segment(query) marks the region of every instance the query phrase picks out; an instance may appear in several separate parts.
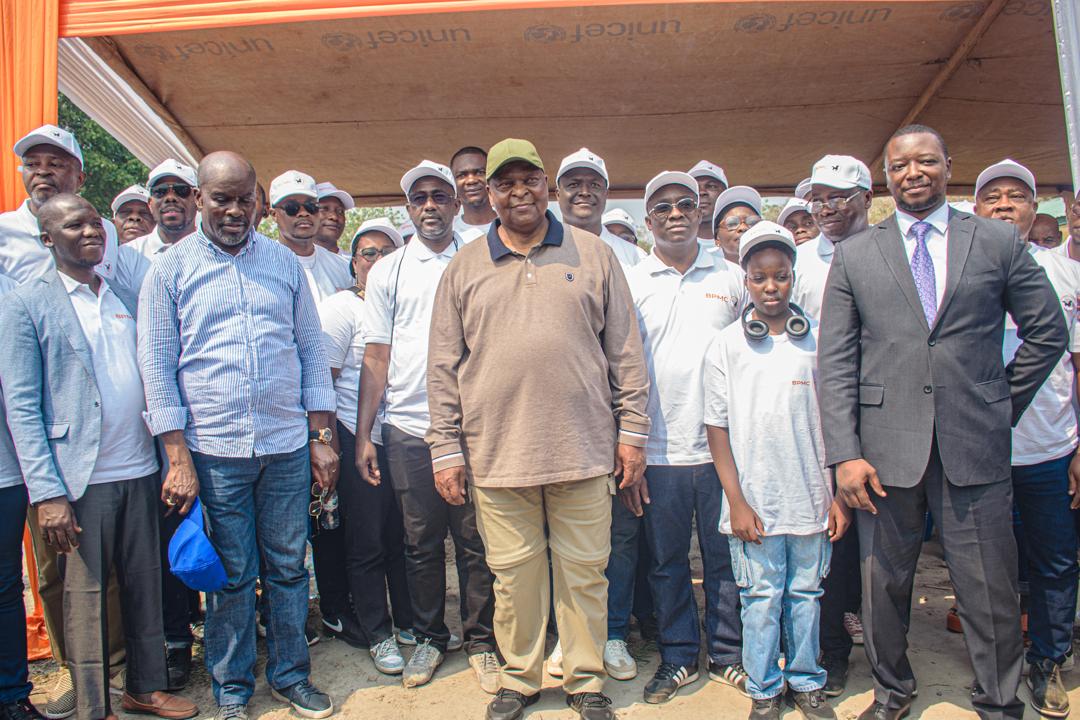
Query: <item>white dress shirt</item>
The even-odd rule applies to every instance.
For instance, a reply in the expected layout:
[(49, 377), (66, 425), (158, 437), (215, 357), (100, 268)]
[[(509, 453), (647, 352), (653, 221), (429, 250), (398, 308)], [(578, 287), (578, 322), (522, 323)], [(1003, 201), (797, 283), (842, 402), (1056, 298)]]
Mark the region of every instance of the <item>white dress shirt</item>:
[[(934, 269), (936, 302), (939, 309), (944, 293), (947, 269), (947, 254), (949, 207), (948, 203), (944, 203), (922, 220), (931, 225), (932, 229), (928, 232), (925, 241)], [(910, 231), (912, 226), (920, 220), (898, 209), (896, 215), (907, 259), (910, 264), (916, 243), (914, 236)]]

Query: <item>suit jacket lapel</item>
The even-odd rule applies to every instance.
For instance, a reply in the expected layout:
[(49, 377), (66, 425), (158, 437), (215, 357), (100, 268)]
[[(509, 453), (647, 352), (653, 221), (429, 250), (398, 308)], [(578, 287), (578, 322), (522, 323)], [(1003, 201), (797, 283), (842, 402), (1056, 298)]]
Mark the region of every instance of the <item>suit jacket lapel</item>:
[(886, 265), (890, 270), (913, 311), (924, 328), (929, 334), (929, 329), (907, 257), (904, 248), (903, 241), (895, 215), (893, 215), (875, 227), (875, 238)]
[(940, 321), (954, 296), (971, 248), (974, 225), (970, 220), (970, 216), (950, 211), (948, 229), (946, 281), (942, 300), (936, 317), (935, 328)]
[(50, 310), (65, 333), (73, 350), (91, 377), (95, 377), (92, 358), (89, 346), (65, 286), (59, 277), (57, 271), (53, 270), (42, 278), (47, 285), (50, 296), (48, 300)]

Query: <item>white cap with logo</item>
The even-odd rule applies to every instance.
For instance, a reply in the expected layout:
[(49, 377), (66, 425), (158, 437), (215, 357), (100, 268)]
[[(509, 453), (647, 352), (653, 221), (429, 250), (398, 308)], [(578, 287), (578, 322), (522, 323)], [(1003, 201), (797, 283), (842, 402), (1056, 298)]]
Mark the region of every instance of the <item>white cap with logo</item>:
[(584, 147), (562, 159), (556, 178), (556, 183), (567, 172), (573, 169), (582, 168), (593, 170), (604, 179), (605, 184), (609, 184), (609, 178), (604, 160), (593, 152)]
[(121, 191), (113, 200), (111, 204), (111, 210), (114, 217), (121, 207), (125, 204), (132, 201), (139, 201), (148, 204), (150, 199), (150, 194), (142, 185), (135, 184)]
[(444, 181), (450, 186), (451, 193), (456, 197), (456, 185), (451, 171), (447, 166), (425, 159), (404, 174), (401, 179), (400, 186), (404, 194), (408, 195), (414, 184), (422, 178), (431, 177)]
[(1035, 177), (1029, 169), (1013, 160), (1007, 158), (986, 168), (978, 175), (975, 185), (975, 195), (977, 196), (983, 187), (991, 181), (1005, 177), (1015, 178), (1028, 186), (1031, 190), (1033, 195), (1037, 193)]
[(746, 231), (739, 239), (739, 263), (744, 265), (747, 255), (755, 248), (766, 243), (779, 243), (786, 247), (794, 254), (796, 250), (796, 245), (792, 233), (777, 223), (763, 220)]
[(157, 182), (162, 178), (170, 176), (176, 177), (193, 188), (198, 186), (196, 170), (189, 166), (174, 159), (170, 158), (161, 163), (150, 171), (147, 182), (147, 188), (152, 189)]
[(726, 209), (734, 204), (740, 203), (750, 206), (760, 216), (762, 212), (762, 199), (760, 195), (754, 188), (747, 186), (733, 186), (721, 193), (714, 202), (712, 222), (714, 229), (718, 220)]
[(73, 134), (68, 131), (51, 124), (46, 124), (34, 130), (16, 142), (13, 148), (15, 154), (20, 158), (31, 148), (37, 145), (50, 145), (64, 151), (79, 160), (80, 166), (84, 165), (83, 155), (79, 144)]
[(269, 193), (270, 206), (275, 206), (284, 198), (295, 195), (300, 195), (317, 199), (318, 195), (316, 182), (310, 175), (294, 170), (289, 170), (274, 179), (271, 183)]
[(620, 208), (615, 208), (604, 213), (601, 219), (602, 225), (620, 224), (636, 232), (635, 222), (631, 215), (626, 211)]
[(813, 165), (810, 181), (811, 185), (822, 185), (843, 190), (859, 188), (866, 190), (872, 189), (872, 181), (870, 172), (865, 163), (851, 156), (843, 155), (826, 155)]
[(788, 200), (780, 212), (777, 219), (777, 224), (782, 225), (792, 215), (797, 212), (809, 212), (808, 208), (808, 204), (805, 200), (797, 198), (793, 198)]
[(804, 200), (809, 196), (811, 189), (811, 178), (808, 177), (799, 182), (796, 187), (794, 192), (795, 198)]
[(720, 167), (706, 160), (700, 160), (694, 167), (690, 169), (689, 174), (693, 177), (697, 178), (706, 177), (711, 177), (720, 181), (726, 188), (729, 184), (724, 170)]
[(333, 183), (327, 182), (317, 183), (316, 189), (317, 191), (317, 199), (321, 200), (329, 197), (333, 197), (339, 200), (347, 210), (355, 208), (355, 203), (352, 197), (344, 191), (338, 189)]
[(393, 225), (388, 218), (373, 218), (364, 222), (358, 227), (353, 236), (351, 244), (352, 254), (355, 254), (355, 247), (358, 239), (367, 233), (375, 231), (383, 233), (389, 237), (395, 246), (399, 248), (404, 245), (404, 240), (402, 234)]
[(677, 171), (669, 171), (665, 170), (653, 177), (647, 184), (645, 189), (644, 200), (646, 204), (654, 193), (666, 186), (671, 185), (679, 185), (687, 188), (691, 190), (696, 200), (700, 200), (699, 190), (697, 180), (689, 173)]

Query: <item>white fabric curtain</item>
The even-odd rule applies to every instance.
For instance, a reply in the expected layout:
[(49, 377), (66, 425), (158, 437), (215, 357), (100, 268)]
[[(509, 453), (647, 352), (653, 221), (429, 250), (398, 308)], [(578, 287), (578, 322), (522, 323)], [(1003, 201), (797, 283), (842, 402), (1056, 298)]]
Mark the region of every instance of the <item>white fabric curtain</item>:
[(1080, 4), (1075, 0), (1053, 0), (1053, 12), (1058, 54), (1059, 72), (1062, 85), (1063, 100), (1072, 177), (1074, 191), (1080, 190)]
[(166, 123), (160, 119), (147, 103), (84, 42), (78, 38), (60, 38), (58, 53), (58, 87), (70, 100), (98, 123), (148, 167), (152, 167), (172, 157), (194, 167), (197, 161)]

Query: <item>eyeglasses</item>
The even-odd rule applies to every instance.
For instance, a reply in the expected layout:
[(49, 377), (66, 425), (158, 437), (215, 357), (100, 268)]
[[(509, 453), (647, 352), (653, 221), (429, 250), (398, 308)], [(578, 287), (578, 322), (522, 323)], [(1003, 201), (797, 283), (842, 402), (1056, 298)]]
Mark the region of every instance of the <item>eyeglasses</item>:
[(676, 208), (683, 214), (691, 212), (698, 207), (698, 202), (691, 198), (683, 198), (673, 204), (669, 202), (660, 202), (654, 205), (649, 211), (650, 214), (659, 220), (663, 220)]
[(182, 183), (175, 183), (171, 184), (162, 184), (156, 185), (149, 191), (154, 198), (161, 199), (167, 196), (171, 190), (179, 199), (186, 199), (191, 195), (192, 189), (189, 185)]
[(852, 200), (861, 195), (863, 191), (859, 190), (848, 197), (830, 198), (825, 201), (812, 201), (808, 203), (807, 208), (811, 214), (819, 214), (826, 206), (833, 210), (839, 211), (845, 209)]
[(318, 203), (314, 200), (308, 200), (301, 203), (295, 200), (288, 200), (280, 203), (274, 207), (284, 211), (289, 217), (293, 217), (297, 216), (302, 208), (311, 215), (316, 215), (319, 210)]
[(743, 217), (733, 215), (725, 218), (718, 224), (723, 226), (728, 230), (734, 230), (744, 224), (749, 228), (761, 221), (761, 217), (754, 215)]
[(374, 261), (377, 256), (386, 257), (395, 251), (397, 247), (383, 248), (382, 249), (371, 247), (360, 249), (355, 253), (361, 256), (368, 261)]
[(431, 193), (419, 193), (409, 196), (408, 200), (411, 206), (415, 208), (421, 208), (427, 205), (429, 199), (433, 201), (437, 206), (444, 207), (450, 205), (453, 201), (453, 196), (448, 193), (438, 191)]

